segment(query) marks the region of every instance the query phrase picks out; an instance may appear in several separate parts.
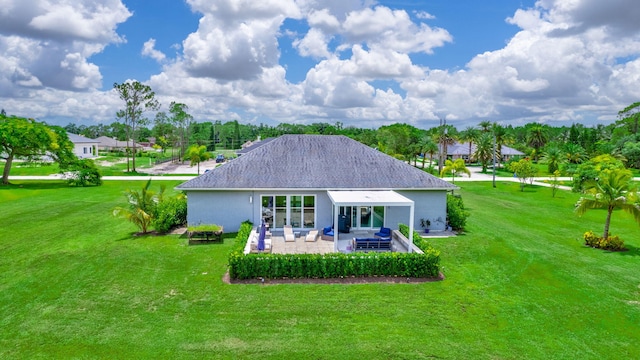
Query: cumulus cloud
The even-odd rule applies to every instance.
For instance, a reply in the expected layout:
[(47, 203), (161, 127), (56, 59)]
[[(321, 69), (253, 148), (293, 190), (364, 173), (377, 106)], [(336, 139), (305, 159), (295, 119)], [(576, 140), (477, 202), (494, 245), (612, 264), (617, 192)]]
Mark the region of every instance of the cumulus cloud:
[(98, 66), (89, 62), (88, 57), (100, 52), (110, 43), (119, 43), (125, 41), (115, 31), (117, 25), (127, 19), (131, 14), (119, 0), (97, 0), (81, 2), (66, 0), (3, 0), (0, 15), (0, 48), (3, 54), (3, 59), (0, 63), (0, 83), (8, 86), (4, 92), (18, 95), (28, 93), (21, 88), (45, 88), (49, 87), (62, 90), (85, 91), (100, 88), (102, 79)]
[(155, 50), (156, 39), (152, 38), (151, 38), (143, 44), (143, 48), (141, 52), (142, 55), (150, 57), (158, 62), (163, 63), (166, 59), (166, 55), (160, 51), (156, 49)]

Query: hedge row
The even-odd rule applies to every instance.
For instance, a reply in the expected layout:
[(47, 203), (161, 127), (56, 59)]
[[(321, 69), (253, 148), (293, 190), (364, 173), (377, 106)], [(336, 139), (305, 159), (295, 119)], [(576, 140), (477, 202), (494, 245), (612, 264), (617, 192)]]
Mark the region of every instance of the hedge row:
[(250, 223), (243, 223), (239, 231), (232, 251), (229, 257), (229, 269), (230, 277), (234, 279), (277, 278), (328, 278), (378, 276), (418, 277), (437, 277), (439, 273), (439, 251), (431, 248), (427, 249), (424, 254), (388, 252), (380, 253), (372, 252), (366, 253), (295, 254), (244, 254), (243, 251), (251, 229)]

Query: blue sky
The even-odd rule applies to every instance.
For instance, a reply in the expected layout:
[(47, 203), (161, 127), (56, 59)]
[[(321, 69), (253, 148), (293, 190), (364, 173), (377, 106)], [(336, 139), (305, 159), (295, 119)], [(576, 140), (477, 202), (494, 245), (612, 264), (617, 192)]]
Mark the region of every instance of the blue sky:
[(121, 103), (111, 85), (131, 79), (151, 85), (165, 109), (172, 100), (186, 103), (197, 121), (230, 120), (259, 124), (335, 122), (371, 128), (400, 121), (424, 128), (435, 126), (442, 117), (462, 129), (484, 120), (517, 125), (533, 121), (555, 125), (611, 123), (619, 110), (640, 99), (640, 23), (640, 8), (631, 0), (577, 0), (479, 1), (261, 0), (161, 0), (152, 2), (140, 0), (5, 0), (0, 15), (0, 78), (0, 106), (10, 113), (64, 125), (70, 122), (89, 124), (113, 122)]

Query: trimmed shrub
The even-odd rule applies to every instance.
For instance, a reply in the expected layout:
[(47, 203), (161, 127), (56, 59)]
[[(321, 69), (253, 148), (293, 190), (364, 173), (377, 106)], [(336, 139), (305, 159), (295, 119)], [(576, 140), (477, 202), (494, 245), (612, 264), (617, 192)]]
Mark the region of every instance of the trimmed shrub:
[(610, 236), (607, 238), (600, 237), (596, 235), (591, 231), (584, 232), (583, 238), (585, 241), (585, 245), (596, 248), (613, 251), (618, 251), (625, 250), (624, 241), (619, 238), (619, 236)]
[(233, 248), (229, 257), (229, 271), (231, 279), (276, 278), (330, 278), (376, 276), (423, 277), (435, 277), (439, 275), (439, 252), (430, 247), (424, 254), (388, 252), (380, 253), (374, 252), (364, 253), (295, 254), (244, 254), (243, 251), (253, 225), (249, 222), (244, 222), (239, 229)]
[(464, 204), (461, 196), (457, 195), (447, 194), (447, 214), (449, 227), (450, 225), (453, 230), (459, 231), (463, 230), (470, 212), (465, 210)]
[(173, 198), (165, 199), (158, 204), (156, 208), (156, 214), (154, 219), (152, 225), (158, 232), (165, 233), (171, 230), (173, 227), (185, 224), (187, 220), (187, 201), (185, 196), (181, 194)]

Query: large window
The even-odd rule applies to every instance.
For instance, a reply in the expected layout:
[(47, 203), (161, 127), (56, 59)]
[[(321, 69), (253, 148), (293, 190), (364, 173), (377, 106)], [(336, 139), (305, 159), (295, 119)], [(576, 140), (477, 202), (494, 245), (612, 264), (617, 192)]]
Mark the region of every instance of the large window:
[(311, 195), (261, 195), (262, 216), (265, 221), (270, 227), (281, 228), (285, 225), (290, 225), (295, 228), (315, 228), (315, 196)]

